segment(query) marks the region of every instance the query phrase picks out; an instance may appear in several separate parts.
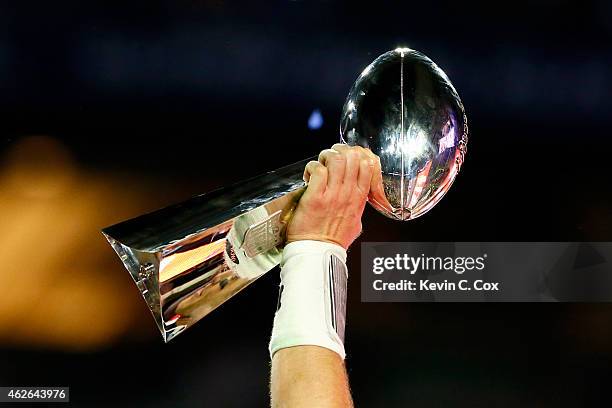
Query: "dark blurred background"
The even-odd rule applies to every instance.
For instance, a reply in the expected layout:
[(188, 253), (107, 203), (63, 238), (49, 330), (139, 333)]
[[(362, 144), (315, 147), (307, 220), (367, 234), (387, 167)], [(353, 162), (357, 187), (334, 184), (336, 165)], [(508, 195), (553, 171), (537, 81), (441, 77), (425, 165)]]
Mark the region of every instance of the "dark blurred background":
[[(50, 2), (25, 1), (0, 4), (0, 288), (0, 386), (70, 385), (72, 405), (106, 407), (256, 407), (268, 405), (268, 342), (276, 300), (277, 269), (171, 343), (164, 345), (140, 295), (98, 230), (106, 225), (310, 156), (338, 141), (338, 119), (343, 101), (358, 73), (379, 54), (401, 45), (421, 50), (446, 71), (464, 101), (470, 127), (468, 153), (462, 171), (448, 195), (426, 216), (404, 224), (392, 221), (367, 208), (362, 241), (521, 241), (612, 240), (611, 136), (610, 127), (612, 5), (609, 1), (387, 2), (282, 1), (269, 3), (195, 0)], [(612, 362), (612, 307), (607, 304), (386, 304), (359, 303), (359, 244), (349, 254), (352, 276), (348, 309), (347, 364), (357, 407), (515, 406), (552, 407), (599, 406), (608, 399)]]

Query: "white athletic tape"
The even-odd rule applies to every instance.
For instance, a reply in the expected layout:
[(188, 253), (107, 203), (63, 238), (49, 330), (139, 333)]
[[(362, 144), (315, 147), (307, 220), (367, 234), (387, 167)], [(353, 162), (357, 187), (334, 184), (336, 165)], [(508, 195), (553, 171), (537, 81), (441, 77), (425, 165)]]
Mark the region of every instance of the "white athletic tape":
[(279, 349), (301, 345), (316, 345), (333, 350), (345, 359), (345, 351), (343, 342), (345, 325), (347, 272), (346, 263), (346, 251), (339, 245), (318, 241), (303, 240), (290, 243), (284, 248), (281, 266), (281, 285), (279, 291), (279, 303), (275, 317), (269, 349), (271, 358)]

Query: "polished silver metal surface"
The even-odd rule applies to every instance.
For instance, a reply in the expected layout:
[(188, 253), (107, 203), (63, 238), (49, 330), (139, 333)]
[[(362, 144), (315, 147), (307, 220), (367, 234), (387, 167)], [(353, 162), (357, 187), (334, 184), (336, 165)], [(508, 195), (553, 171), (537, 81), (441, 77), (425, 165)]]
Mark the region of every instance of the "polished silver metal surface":
[[(130, 273), (153, 314), (165, 341), (172, 339), (265, 273), (280, 263), (287, 224), (306, 186), (302, 178), (305, 165), (311, 158), (235, 185), (193, 198), (187, 201), (105, 228), (103, 233)], [(399, 49), (383, 54), (364, 70), (352, 88), (345, 104), (341, 121), (341, 138), (348, 143), (366, 146), (381, 158), (382, 171), (369, 196), (370, 203), (385, 215), (397, 220), (408, 220), (423, 214), (438, 202), (451, 185), (462, 162), (467, 141), (467, 126), (462, 104), (445, 74), (426, 57), (412, 50)]]
[(128, 270), (149, 307), (166, 343), (245, 287), (280, 263), (282, 249), (277, 246), (284, 241), (284, 231), (293, 210), (304, 190), (303, 172), (306, 164), (311, 158), (235, 185), (195, 197), (185, 202), (138, 217), (104, 229), (103, 233)]
[(359, 145), (370, 148), (380, 158), (383, 177), (382, 185), (370, 192), (370, 202), (379, 212), (393, 219), (406, 220), (421, 216), (435, 205), (449, 189), (461, 167), (466, 151), (468, 127), (463, 105), (455, 89), (445, 73), (423, 54), (407, 48), (399, 48), (381, 55), (366, 68), (357, 79), (350, 91), (343, 108), (340, 129), (342, 140), (351, 145)]

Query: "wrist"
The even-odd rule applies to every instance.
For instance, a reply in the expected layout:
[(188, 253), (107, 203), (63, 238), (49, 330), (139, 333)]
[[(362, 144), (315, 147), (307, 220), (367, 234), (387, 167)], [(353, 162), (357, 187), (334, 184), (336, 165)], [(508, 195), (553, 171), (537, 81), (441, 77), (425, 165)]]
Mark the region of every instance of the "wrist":
[(281, 282), (279, 303), (275, 318), (269, 349), (271, 358), (279, 349), (304, 345), (312, 345), (328, 348), (344, 358), (344, 338), (347, 272), (346, 267), (346, 250), (338, 244), (313, 240), (301, 240), (289, 243), (284, 249), (281, 264)]
[(286, 244), (291, 244), (291, 243), (307, 241), (310, 242), (319, 242), (337, 245), (346, 251), (350, 245), (345, 243), (341, 240), (337, 239), (333, 237), (323, 236), (319, 234), (306, 234), (296, 235), (292, 234), (287, 236)]
[(281, 263), (281, 269), (286, 263), (286, 261), (295, 256), (304, 255), (309, 255), (322, 256), (329, 252), (337, 256), (345, 263), (347, 256), (347, 252), (345, 248), (338, 243), (331, 241), (315, 239), (301, 239), (289, 242), (284, 246)]

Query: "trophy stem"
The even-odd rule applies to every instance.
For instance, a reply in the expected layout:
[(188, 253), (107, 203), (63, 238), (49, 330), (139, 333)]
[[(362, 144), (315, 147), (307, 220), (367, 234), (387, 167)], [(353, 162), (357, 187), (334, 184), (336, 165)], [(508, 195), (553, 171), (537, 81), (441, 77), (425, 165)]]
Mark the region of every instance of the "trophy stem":
[(152, 313), (165, 341), (172, 339), (268, 271), (280, 263), (285, 236), (285, 229), (295, 207), (306, 187), (302, 177), (306, 162), (317, 158), (309, 158), (258, 177), (190, 199), (186, 201), (106, 228), (102, 232), (129, 272)]

